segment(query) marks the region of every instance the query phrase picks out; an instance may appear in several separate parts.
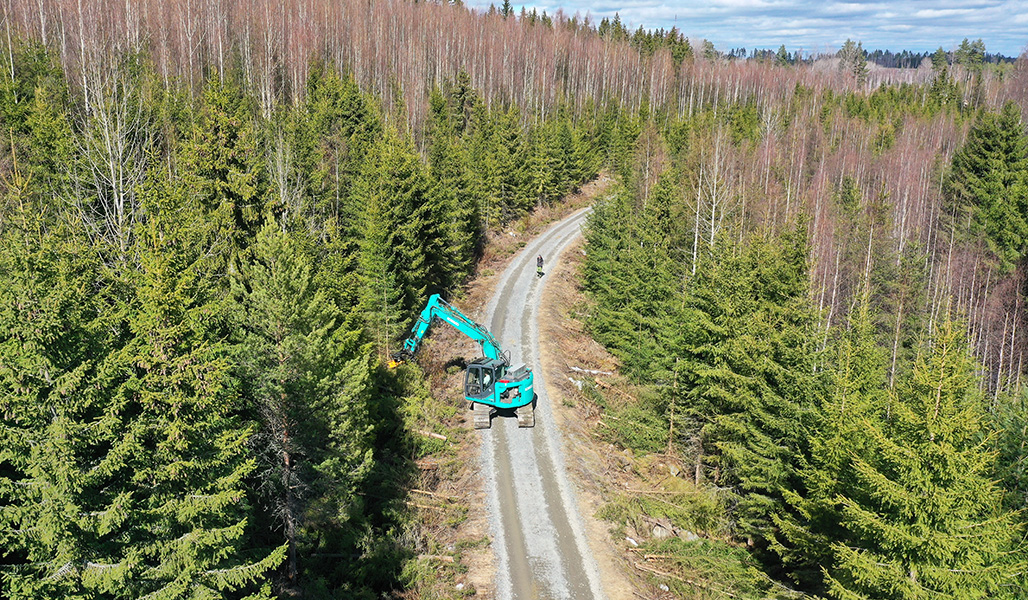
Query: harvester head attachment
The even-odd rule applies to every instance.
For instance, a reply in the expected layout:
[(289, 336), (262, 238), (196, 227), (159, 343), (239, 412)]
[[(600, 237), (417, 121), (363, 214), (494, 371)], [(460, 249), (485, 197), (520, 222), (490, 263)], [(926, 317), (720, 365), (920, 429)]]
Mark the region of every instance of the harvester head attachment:
[(388, 368), (393, 369), (404, 363), (408, 362), (413, 359), (414, 353), (406, 348), (404, 348), (391, 355), (391, 359), (388, 364)]

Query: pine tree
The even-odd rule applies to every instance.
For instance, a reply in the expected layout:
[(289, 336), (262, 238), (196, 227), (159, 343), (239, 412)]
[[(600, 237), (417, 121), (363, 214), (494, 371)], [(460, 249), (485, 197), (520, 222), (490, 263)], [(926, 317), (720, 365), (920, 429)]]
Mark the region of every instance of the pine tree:
[(862, 47), (862, 42), (857, 42), (847, 39), (842, 48), (838, 51), (837, 55), (840, 59), (840, 69), (848, 71), (852, 73), (858, 84), (863, 85), (866, 80), (868, 72), (867, 63), (865, 53)]
[(1019, 566), (1010, 564), (1007, 554), (1020, 535), (1012, 513), (1001, 510), (1002, 493), (990, 474), (995, 457), (982, 433), (985, 426), (982, 395), (975, 377), (976, 366), (963, 339), (963, 327), (947, 319), (917, 362), (913, 372), (891, 395), (887, 421), (864, 420), (865, 444), (852, 459), (852, 478), (838, 489), (842, 534), (832, 545), (833, 565), (826, 570), (829, 595), (838, 598), (982, 598), (999, 596), (1016, 576)]

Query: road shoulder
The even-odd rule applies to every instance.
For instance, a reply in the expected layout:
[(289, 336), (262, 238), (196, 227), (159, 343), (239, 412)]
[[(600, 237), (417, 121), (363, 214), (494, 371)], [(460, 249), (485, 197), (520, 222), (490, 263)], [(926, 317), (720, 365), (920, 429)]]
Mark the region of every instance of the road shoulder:
[(584, 297), (578, 280), (584, 252), (584, 239), (580, 238), (567, 247), (562, 254), (550, 263), (540, 311), (540, 359), (546, 376), (547, 394), (551, 400), (555, 423), (561, 434), (567, 468), (574, 485), (590, 548), (600, 572), (603, 588), (608, 600), (636, 600), (640, 597), (638, 581), (630, 572), (623, 550), (616, 545), (609, 532), (610, 524), (596, 516), (603, 506), (612, 481), (620, 479), (608, 477), (613, 464), (605, 454), (608, 445), (595, 439), (593, 432), (600, 413), (577, 388), (572, 367), (602, 372), (614, 372), (617, 367), (615, 359), (590, 337), (576, 313), (584, 306)]

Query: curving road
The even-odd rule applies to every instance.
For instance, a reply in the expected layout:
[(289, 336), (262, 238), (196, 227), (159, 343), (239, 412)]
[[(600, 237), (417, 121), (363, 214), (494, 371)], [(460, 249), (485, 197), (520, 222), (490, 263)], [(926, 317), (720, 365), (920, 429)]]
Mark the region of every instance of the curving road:
[(579, 211), (552, 226), (527, 245), (515, 258), (501, 276), (494, 295), (487, 306), (486, 322), (503, 349), (510, 351), (512, 364), (524, 362), (534, 370), (537, 399), (535, 428), (519, 429), (513, 414), (494, 416), (491, 429), (481, 431), (483, 439), (480, 461), (485, 480), (496, 561), (495, 596), (497, 600), (552, 600), (579, 599), (602, 600), (604, 596), (596, 563), (589, 550), (575, 494), (566, 474), (559, 431), (555, 427), (545, 379), (539, 360), (538, 316), (541, 296), (548, 277), (536, 277), (536, 257), (541, 254), (549, 266), (579, 234), (589, 208)]

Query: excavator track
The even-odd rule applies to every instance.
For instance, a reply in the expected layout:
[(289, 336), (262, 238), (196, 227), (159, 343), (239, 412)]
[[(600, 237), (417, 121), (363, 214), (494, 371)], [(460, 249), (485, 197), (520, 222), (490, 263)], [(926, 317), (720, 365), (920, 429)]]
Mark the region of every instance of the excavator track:
[(516, 409), (518, 425), (521, 428), (530, 428), (535, 426), (535, 418), (534, 401)]
[(491, 426), (491, 419), (492, 407), (485, 404), (475, 402), (472, 409), (473, 415), (474, 429), (489, 429)]

